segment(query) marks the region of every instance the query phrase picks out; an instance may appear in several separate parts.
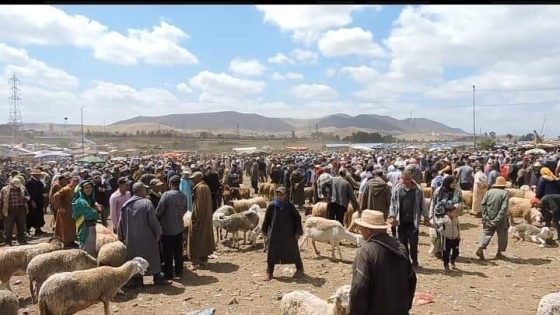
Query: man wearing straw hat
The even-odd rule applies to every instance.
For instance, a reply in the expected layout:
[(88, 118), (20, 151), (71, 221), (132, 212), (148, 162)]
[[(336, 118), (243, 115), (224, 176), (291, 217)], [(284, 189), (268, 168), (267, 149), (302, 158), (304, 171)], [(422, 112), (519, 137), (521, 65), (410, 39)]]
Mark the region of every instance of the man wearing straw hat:
[(359, 250), (356, 256), (353, 267), (353, 275), (349, 299), (348, 314), (352, 315), (361, 314), (408, 314), (413, 302), (417, 279), (406, 249), (402, 243), (387, 234), (388, 225), (385, 220), (383, 212), (375, 210), (363, 210), (360, 217), (354, 222), (359, 226), (361, 234), (366, 241)]
[(496, 260), (503, 257), (501, 253), (506, 250), (508, 242), (508, 233), (509, 223), (507, 218), (509, 195), (505, 189), (506, 185), (506, 181), (504, 177), (499, 176), (496, 180), (496, 183), (485, 194), (481, 203), (481, 208), (483, 228), (483, 232), (481, 238), (480, 246), (476, 252), (476, 254), (480, 259), (484, 259), (483, 249), (486, 249), (494, 234), (497, 232), (498, 240), (498, 248), (496, 256)]

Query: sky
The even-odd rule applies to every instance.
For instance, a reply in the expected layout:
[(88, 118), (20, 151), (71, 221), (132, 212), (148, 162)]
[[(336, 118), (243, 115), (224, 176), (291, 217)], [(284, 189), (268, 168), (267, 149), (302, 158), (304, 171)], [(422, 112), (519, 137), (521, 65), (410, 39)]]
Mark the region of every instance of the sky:
[(65, 5), (58, 6), (3, 5), (0, 10), (0, 111), (3, 121), (9, 121), (9, 78), (15, 73), (20, 81), (21, 110), (24, 122), (47, 122), (80, 124), (80, 107), (84, 106), (84, 124), (108, 124), (140, 115), (149, 116), (231, 110), (273, 117), (314, 118), (336, 113), (388, 115), (397, 118), (429, 118), (472, 133), (473, 84), (476, 88), (476, 131), (522, 134), (541, 128), (546, 136), (556, 137), (560, 132), (556, 119), (560, 113), (560, 6), (549, 5), (435, 6), (351, 5)]

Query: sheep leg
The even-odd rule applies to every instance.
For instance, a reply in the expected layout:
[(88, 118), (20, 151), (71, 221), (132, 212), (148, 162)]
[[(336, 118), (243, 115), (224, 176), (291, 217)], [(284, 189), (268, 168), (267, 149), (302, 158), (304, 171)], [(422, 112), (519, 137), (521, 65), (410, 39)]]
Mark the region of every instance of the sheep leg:
[(344, 260), (342, 258), (340, 244), (341, 243), (337, 242), (336, 247), (337, 247), (340, 260), (340, 261)]
[(335, 257), (335, 242), (334, 238), (331, 233), (331, 237), (330, 241), (331, 245), (332, 259), (336, 258)]
[(33, 284), (33, 280), (31, 279), (29, 279), (30, 293), (31, 293), (32, 303), (36, 303), (36, 299), (35, 292)]
[(246, 231), (243, 231), (244, 238), (242, 239), (244, 239), (243, 244), (246, 245)]
[(104, 307), (104, 315), (110, 315), (109, 305), (109, 301), (103, 301)]
[(302, 247), (302, 246), (304, 242), (308, 240), (308, 238), (307, 234), (304, 234), (301, 241), (300, 240), (299, 247), (300, 252)]
[(315, 252), (318, 257), (320, 254), (316, 247), (315, 241), (316, 240), (312, 239), (312, 245)]

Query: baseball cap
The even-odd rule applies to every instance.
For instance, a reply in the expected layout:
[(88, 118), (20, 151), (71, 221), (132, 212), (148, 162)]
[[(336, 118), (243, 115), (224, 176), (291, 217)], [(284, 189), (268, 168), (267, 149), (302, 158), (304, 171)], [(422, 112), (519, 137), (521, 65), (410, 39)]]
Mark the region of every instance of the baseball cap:
[(141, 182), (135, 182), (132, 187), (132, 191), (133, 193), (137, 192), (141, 189), (143, 188), (147, 188), (149, 187), (145, 185)]
[(119, 186), (121, 184), (129, 184), (130, 182), (128, 178), (126, 177), (121, 177), (122, 178), (119, 178), (118, 182)]
[(281, 192), (279, 193), (285, 194), (287, 193), (287, 189), (285, 187), (281, 186), (282, 187), (278, 187), (276, 190), (276, 192)]
[(178, 175), (173, 175), (169, 180), (170, 183), (180, 183), (181, 179), (182, 178)]

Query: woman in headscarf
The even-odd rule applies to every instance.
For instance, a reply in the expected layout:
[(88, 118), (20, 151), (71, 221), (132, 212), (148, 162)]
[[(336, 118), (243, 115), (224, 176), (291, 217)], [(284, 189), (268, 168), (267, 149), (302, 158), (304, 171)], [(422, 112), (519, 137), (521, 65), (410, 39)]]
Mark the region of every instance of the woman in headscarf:
[(96, 248), (96, 231), (95, 226), (100, 214), (95, 208), (95, 197), (93, 191), (94, 184), (90, 181), (86, 180), (83, 181), (77, 186), (72, 203), (72, 216), (76, 222), (77, 239), (81, 248), (91, 255), (95, 256)]
[(546, 195), (553, 194), (560, 194), (560, 181), (548, 167), (543, 167), (539, 170), (541, 175), (538, 181), (537, 189), (536, 193), (536, 197), (540, 199)]
[(442, 185), (436, 189), (432, 197), (429, 213), (430, 222), (432, 225), (431, 229), (435, 229), (429, 234), (436, 237), (432, 237), (433, 246), (432, 253), (435, 257), (440, 257), (442, 252), (441, 241), (441, 235), (437, 231), (437, 227), (441, 224), (440, 220), (446, 213), (440, 213), (440, 209), (446, 210), (446, 205), (453, 205), (453, 208), (458, 209), (460, 214), (463, 201), (461, 189), (458, 189), (456, 177), (452, 175), (449, 175), (443, 178)]
[(482, 171), (481, 167), (477, 166), (476, 171), (474, 178), (473, 197), (471, 213), (476, 216), (480, 216), (481, 212), (481, 203), (483, 198), (485, 194), (488, 189), (488, 185), (487, 176)]

